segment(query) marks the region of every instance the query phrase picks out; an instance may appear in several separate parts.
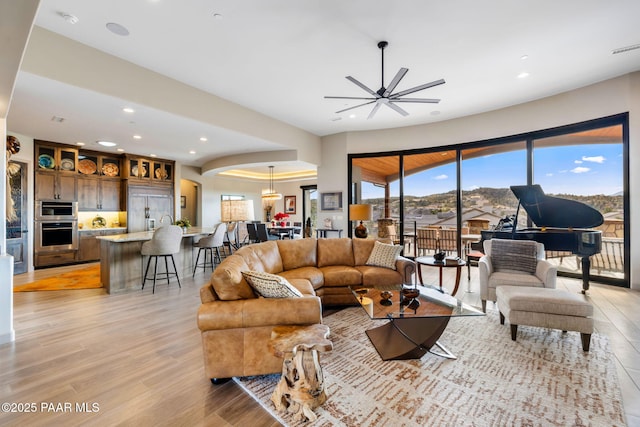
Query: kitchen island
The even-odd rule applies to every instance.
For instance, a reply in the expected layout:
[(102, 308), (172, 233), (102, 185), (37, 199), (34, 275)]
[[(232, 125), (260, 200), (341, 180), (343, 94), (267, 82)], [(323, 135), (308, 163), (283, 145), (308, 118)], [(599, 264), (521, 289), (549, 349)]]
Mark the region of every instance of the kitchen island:
[[(148, 231), (101, 236), (96, 237), (100, 242), (100, 268), (101, 284), (109, 294), (119, 293), (128, 291), (141, 289), (144, 271), (148, 257), (140, 255), (142, 243), (151, 239), (154, 231)], [(192, 274), (193, 268), (193, 245), (194, 237), (213, 233), (214, 227), (201, 228), (197, 227), (191, 227), (184, 231), (180, 252), (174, 256), (177, 271), (181, 278), (186, 274)], [(164, 268), (163, 263), (159, 263), (158, 269)], [(160, 285), (164, 282), (160, 281)]]

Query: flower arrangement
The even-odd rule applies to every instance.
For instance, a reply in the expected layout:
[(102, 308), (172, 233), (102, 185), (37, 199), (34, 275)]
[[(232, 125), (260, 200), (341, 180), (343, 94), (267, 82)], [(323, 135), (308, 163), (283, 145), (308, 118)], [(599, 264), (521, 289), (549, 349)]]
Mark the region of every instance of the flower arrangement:
[(191, 227), (191, 224), (189, 219), (185, 217), (176, 221), (175, 220), (175, 225), (177, 225), (184, 228), (187, 227)]
[(283, 212), (279, 212), (274, 215), (274, 219), (277, 221), (282, 221), (289, 218), (289, 214)]
[(285, 220), (289, 218), (289, 214), (283, 212), (279, 212), (274, 215), (274, 220), (278, 222), (280, 222), (280, 226), (285, 226)]

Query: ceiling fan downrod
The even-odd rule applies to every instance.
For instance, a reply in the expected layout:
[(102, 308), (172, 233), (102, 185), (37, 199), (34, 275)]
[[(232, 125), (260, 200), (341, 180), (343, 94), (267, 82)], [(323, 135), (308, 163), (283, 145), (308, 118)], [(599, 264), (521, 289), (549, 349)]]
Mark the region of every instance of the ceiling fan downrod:
[(388, 46), (388, 42), (386, 41), (380, 41), (377, 45), (380, 50), (381, 48), (381, 87), (377, 92), (380, 96), (384, 96), (383, 95), (386, 90), (386, 89), (384, 85), (384, 49)]

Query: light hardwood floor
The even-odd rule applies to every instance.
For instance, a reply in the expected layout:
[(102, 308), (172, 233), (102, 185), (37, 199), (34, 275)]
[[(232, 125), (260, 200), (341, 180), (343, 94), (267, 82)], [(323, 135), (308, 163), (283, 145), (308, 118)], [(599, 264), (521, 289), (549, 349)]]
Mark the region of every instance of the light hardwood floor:
[[(189, 275), (182, 278), (182, 290), (174, 283), (157, 285), (155, 296), (148, 290), (108, 296), (103, 290), (85, 290), (15, 293), (14, 300), (16, 342), (0, 346), (0, 401), (18, 404), (36, 403), (36, 413), (0, 413), (0, 425), (102, 425), (145, 426), (149, 425), (278, 426), (278, 422), (232, 381), (219, 386), (213, 386), (204, 374), (199, 330), (196, 325), (196, 314), (199, 303), (198, 289), (210, 276), (200, 271), (193, 280)], [(614, 353), (629, 426), (640, 426), (640, 292), (592, 283), (589, 295), (594, 305), (597, 332), (608, 335)], [(463, 276), (458, 296), (479, 307), (477, 269), (472, 267), (472, 281)], [(47, 269), (16, 277), (15, 284), (58, 273), (60, 269)], [(559, 278), (558, 287), (579, 293), (581, 286), (577, 280)], [(424, 282), (437, 283), (437, 269), (424, 268)], [(98, 410), (93, 412), (77, 412), (76, 404)], [(42, 403), (62, 404), (57, 407), (41, 407)], [(446, 275), (444, 284), (449, 287), (453, 278)], [(70, 403), (72, 410), (65, 411), (64, 403)]]

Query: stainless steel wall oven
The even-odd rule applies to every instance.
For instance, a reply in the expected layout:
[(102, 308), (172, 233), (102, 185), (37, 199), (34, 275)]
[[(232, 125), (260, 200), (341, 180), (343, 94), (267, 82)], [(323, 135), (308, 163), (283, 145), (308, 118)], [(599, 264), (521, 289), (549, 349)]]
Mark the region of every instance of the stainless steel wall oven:
[(77, 220), (64, 220), (62, 221), (35, 221), (36, 233), (35, 252), (40, 253), (45, 252), (77, 250), (78, 246), (77, 235), (78, 237)]

